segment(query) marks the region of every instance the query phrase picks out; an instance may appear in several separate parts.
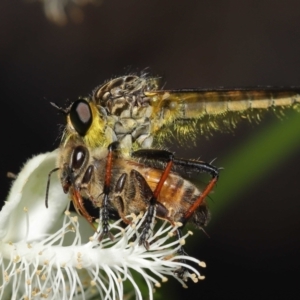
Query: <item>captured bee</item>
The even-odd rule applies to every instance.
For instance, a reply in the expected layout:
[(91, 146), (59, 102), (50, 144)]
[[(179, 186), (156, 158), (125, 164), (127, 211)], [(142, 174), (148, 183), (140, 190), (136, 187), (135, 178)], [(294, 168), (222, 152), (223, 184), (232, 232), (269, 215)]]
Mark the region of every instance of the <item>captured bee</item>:
[[(86, 148), (83, 144), (73, 142), (69, 142), (66, 146), (61, 149), (61, 153), (58, 157), (57, 163), (58, 167), (50, 171), (47, 182), (45, 204), (48, 209), (48, 196), (50, 185), (50, 181), (52, 173), (58, 171), (58, 175), (64, 192), (69, 195), (74, 207), (78, 214), (83, 216), (90, 224), (96, 231), (96, 228), (93, 222), (93, 218), (86, 209), (85, 206), (84, 199), (86, 198), (86, 194), (84, 194), (84, 183), (90, 180), (89, 174), (90, 170), (90, 166), (87, 170), (88, 165), (89, 165), (92, 158)], [(119, 219), (119, 216), (116, 210), (109, 205), (107, 207), (109, 214), (110, 218), (115, 219)]]
[[(169, 221), (173, 225), (177, 222), (185, 223), (189, 221), (199, 228), (203, 228), (208, 223), (210, 216), (204, 197), (209, 193), (218, 177), (218, 168), (201, 161), (192, 161), (175, 158), (172, 153), (162, 150), (138, 150), (132, 153), (132, 157), (128, 159), (118, 155), (118, 143), (113, 143), (107, 148), (100, 147), (93, 149), (89, 149), (82, 143), (69, 142), (64, 149), (58, 163), (60, 179), (65, 192), (70, 194), (76, 209), (81, 214), (92, 224), (92, 220), (85, 208), (82, 199), (89, 199), (95, 207), (101, 208), (102, 230), (99, 235), (99, 241), (105, 236), (113, 237), (109, 230), (109, 221), (113, 212), (118, 214), (127, 225), (131, 222), (125, 217), (132, 213), (137, 215), (141, 212), (147, 213), (147, 217), (144, 223), (139, 242), (149, 249), (147, 240), (152, 222), (155, 217)], [(199, 172), (207, 172), (213, 177), (211, 184), (202, 192), (190, 182), (174, 172), (173, 168), (185, 168)], [(166, 164), (165, 168), (159, 168), (154, 166), (153, 160)]]

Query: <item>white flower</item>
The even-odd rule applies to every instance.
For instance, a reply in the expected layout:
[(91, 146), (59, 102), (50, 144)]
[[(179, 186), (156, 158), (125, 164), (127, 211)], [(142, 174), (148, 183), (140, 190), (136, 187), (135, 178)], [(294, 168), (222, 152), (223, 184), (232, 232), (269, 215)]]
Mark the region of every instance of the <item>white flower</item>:
[[(57, 176), (52, 176), (49, 197), (49, 209), (45, 208), (45, 192), (48, 173), (54, 168), (57, 152), (48, 153), (39, 155), (28, 161), (14, 183), (10, 192), (8, 200), (0, 213), (0, 299), (39, 299), (43, 298), (60, 300), (67, 299), (91, 299), (97, 295), (103, 299), (122, 299), (125, 293), (123, 283), (127, 281), (131, 282), (136, 299), (143, 299), (140, 289), (132, 273), (133, 269), (148, 287), (149, 298), (153, 300), (153, 287), (160, 287), (160, 282), (167, 282), (167, 276), (172, 276), (184, 285), (184, 280), (189, 278), (196, 282), (204, 277), (200, 275), (197, 269), (179, 259), (184, 258), (186, 262), (192, 262), (204, 267), (204, 263), (192, 257), (177, 255), (177, 250), (189, 233), (179, 241), (171, 234), (177, 229), (166, 222), (155, 227), (150, 236), (150, 248), (147, 252), (144, 246), (139, 246), (135, 238), (138, 229), (142, 222), (141, 217), (130, 216), (134, 219), (132, 224), (125, 229), (120, 226), (120, 220), (110, 226), (115, 238), (114, 242), (106, 238), (99, 244), (96, 234), (86, 220), (65, 210), (68, 205), (69, 200), (62, 190)], [(186, 272), (183, 280), (177, 277), (174, 272), (183, 266), (194, 274)]]

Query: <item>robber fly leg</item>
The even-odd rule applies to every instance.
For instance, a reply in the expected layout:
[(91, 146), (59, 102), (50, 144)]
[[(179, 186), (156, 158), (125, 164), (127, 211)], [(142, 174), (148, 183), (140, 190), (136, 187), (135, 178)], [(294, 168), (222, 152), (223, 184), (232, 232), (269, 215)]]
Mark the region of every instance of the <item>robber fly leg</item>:
[(219, 178), (219, 173), (220, 169), (208, 163), (201, 161), (192, 160), (176, 158), (173, 158), (173, 165), (176, 167), (180, 167), (186, 170), (188, 170), (199, 173), (206, 173), (210, 174), (212, 178), (211, 180), (206, 187), (199, 197), (195, 200), (187, 210), (184, 215), (184, 217), (180, 221), (184, 224), (186, 224), (188, 220), (192, 217), (193, 213), (203, 204), (204, 200), (209, 193), (211, 192)]
[(149, 204), (144, 222), (142, 231), (140, 237), (139, 244), (144, 245), (147, 250), (149, 249), (149, 245), (147, 241), (149, 236), (149, 232), (153, 223), (155, 216), (156, 207), (158, 202), (157, 200), (160, 192), (171, 170), (173, 163), (174, 158), (174, 154), (168, 151), (162, 150), (142, 149), (133, 153), (133, 156), (148, 159), (155, 159), (160, 161), (167, 162), (167, 164), (164, 169), (160, 179), (150, 199)]
[(115, 237), (110, 233), (109, 228), (110, 211), (109, 208), (110, 207), (109, 202), (109, 197), (111, 190), (112, 164), (113, 166), (113, 153), (117, 150), (119, 143), (117, 142), (112, 142), (108, 147), (108, 152), (106, 165), (105, 174), (105, 178), (103, 190), (103, 194), (104, 196), (102, 205), (101, 209), (101, 213), (102, 231), (99, 236), (98, 239), (100, 242), (104, 237), (108, 236), (112, 241)]
[(206, 197), (212, 190), (217, 182), (219, 175), (219, 169), (215, 167), (208, 163), (195, 161), (188, 161), (195, 169), (195, 167), (201, 172), (209, 173), (210, 174), (212, 178), (204, 190), (201, 194), (185, 213), (183, 219), (181, 220), (184, 224), (190, 219), (193, 214), (199, 207), (199, 206), (203, 204), (204, 200)]
[[(183, 266), (174, 271), (174, 272), (179, 278), (183, 278), (185, 273), (188, 270)], [(188, 255), (183, 246), (181, 245), (179, 249), (177, 251), (178, 255), (182, 256), (186, 256)], [(181, 228), (177, 228), (176, 233), (178, 239), (179, 241), (182, 237), (182, 232)], [(180, 262), (184, 264), (186, 264), (186, 260), (184, 259), (180, 259)]]
[(114, 236), (110, 233), (109, 228), (109, 222), (110, 218), (108, 206), (109, 198), (108, 199), (108, 194), (104, 194), (103, 205), (102, 203), (101, 214), (102, 230), (98, 238), (99, 242), (100, 241), (105, 237), (107, 236), (112, 240), (114, 240)]

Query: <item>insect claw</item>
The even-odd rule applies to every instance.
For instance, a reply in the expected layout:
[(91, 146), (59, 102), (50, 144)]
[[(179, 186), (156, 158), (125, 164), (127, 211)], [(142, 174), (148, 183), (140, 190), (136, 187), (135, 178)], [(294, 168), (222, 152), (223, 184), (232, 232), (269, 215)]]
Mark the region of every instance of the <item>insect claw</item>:
[(114, 235), (108, 230), (109, 231), (103, 230), (98, 237), (98, 241), (100, 242), (102, 241), (104, 237), (108, 237), (111, 241), (114, 241), (115, 239)]
[(140, 246), (143, 245), (147, 251), (150, 249), (150, 245), (148, 241), (146, 240), (144, 235), (143, 234), (140, 238), (139, 243)]
[(178, 269), (174, 271), (174, 274), (181, 279), (184, 279), (185, 277), (185, 273), (187, 272), (187, 268), (183, 267), (182, 267), (178, 268)]
[(139, 245), (145, 245), (143, 246), (147, 249), (145, 250), (149, 250), (150, 246), (149, 241), (148, 243), (147, 239), (149, 236), (149, 232), (151, 229), (151, 222), (152, 224), (153, 220), (147, 220), (147, 217), (144, 223), (142, 231), (140, 235), (139, 241)]
[(114, 242), (115, 238), (114, 235), (110, 232), (108, 232), (108, 236), (112, 242), (113, 240)]
[(144, 241), (143, 246), (144, 244), (145, 249), (148, 251), (150, 247), (150, 245), (148, 241), (146, 241), (148, 240)]

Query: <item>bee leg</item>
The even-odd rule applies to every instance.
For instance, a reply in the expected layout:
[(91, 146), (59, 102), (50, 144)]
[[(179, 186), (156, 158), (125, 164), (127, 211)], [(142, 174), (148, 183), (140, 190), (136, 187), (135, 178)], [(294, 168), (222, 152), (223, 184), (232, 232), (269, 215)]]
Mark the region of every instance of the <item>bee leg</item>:
[(155, 205), (149, 205), (148, 209), (147, 210), (145, 219), (142, 227), (142, 231), (140, 236), (139, 245), (144, 245), (144, 246), (148, 251), (150, 247), (148, 240), (149, 234), (151, 230), (151, 225), (152, 225), (154, 221), (155, 215), (162, 219), (169, 221), (173, 226), (175, 225), (173, 221), (167, 217), (168, 211), (166, 207), (161, 203), (157, 201)]
[(151, 196), (146, 214), (145, 220), (143, 225), (143, 229), (140, 236), (139, 245), (143, 244), (148, 251), (149, 248), (149, 244), (147, 241), (149, 234), (150, 229), (151, 231), (151, 225), (154, 219), (155, 215), (156, 208), (158, 203), (157, 199), (164, 183), (166, 180), (171, 170), (173, 163), (174, 157), (173, 153), (163, 150), (141, 150), (134, 152), (134, 156), (154, 159), (157, 157), (162, 159), (162, 160), (167, 162), (167, 164), (156, 187)]
[(99, 236), (98, 239), (100, 242), (104, 237), (108, 236), (111, 240), (114, 240), (114, 236), (110, 233), (109, 228), (109, 221), (110, 217), (109, 204), (110, 200), (109, 199), (109, 195), (111, 191), (111, 179), (112, 173), (113, 153), (117, 150), (119, 143), (117, 142), (112, 142), (108, 147), (108, 152), (106, 166), (105, 179), (103, 188), (103, 192), (104, 196), (102, 205), (101, 209), (101, 213), (102, 231)]
[(92, 202), (92, 198), (89, 194), (89, 184), (94, 173), (94, 169), (93, 165), (89, 165), (85, 172), (82, 180), (80, 184), (80, 186), (76, 186), (74, 182), (73, 184), (74, 188), (72, 200), (73, 200), (74, 206), (77, 212), (81, 215), (88, 221), (95, 231), (96, 231), (96, 229), (93, 223), (93, 218), (88, 212), (84, 206), (84, 202), (80, 192), (84, 190), (88, 195), (89, 198)]
[(108, 204), (109, 201), (108, 194), (105, 194), (104, 196), (103, 203), (101, 211), (102, 217), (102, 230), (99, 236), (98, 235), (98, 240), (101, 241), (104, 237), (108, 236), (111, 240), (114, 240), (114, 236), (110, 233), (109, 228), (109, 221), (110, 217), (109, 213)]
[[(169, 221), (172, 225), (173, 226), (175, 226), (175, 224), (173, 220), (168, 217), (169, 212), (165, 206), (162, 203), (158, 202), (157, 205), (157, 216), (162, 219)], [(184, 279), (184, 275), (187, 270), (185, 267), (181, 267), (174, 271), (174, 273), (179, 277)], [(180, 246), (178, 250), (177, 251), (178, 255), (182, 256), (186, 256), (188, 255), (185, 250), (183, 246), (180, 243)], [(176, 229), (176, 233), (177, 239), (179, 242), (182, 238), (182, 227)], [(178, 260), (184, 264), (186, 264), (186, 260), (182, 258), (182, 259)]]
[[(129, 178), (123, 174), (118, 182), (117, 187), (120, 186), (121, 188), (115, 189), (120, 192), (124, 187), (123, 195), (124, 199), (127, 199), (127, 201), (121, 202), (118, 206), (120, 211), (126, 212), (130, 211), (128, 204), (135, 207), (134, 211), (130, 212), (138, 213), (142, 210), (146, 202), (149, 207), (143, 223), (141, 227), (142, 230), (139, 239), (139, 245), (143, 245), (148, 251), (149, 247), (148, 239), (149, 235), (149, 232), (154, 219), (156, 206), (149, 206), (149, 199), (152, 199), (153, 193), (150, 187), (144, 177), (136, 170), (132, 169), (130, 172)], [(127, 184), (121, 184), (121, 179), (125, 181), (127, 178)]]
[[(186, 268), (182, 266), (173, 272), (180, 278), (184, 278), (184, 275), (187, 270)], [(179, 255), (186, 256), (188, 255), (183, 246), (180, 246), (180, 247), (177, 252), (178, 254)], [(177, 228), (176, 233), (178, 239), (179, 241), (182, 237), (182, 230), (179, 228)], [(186, 264), (186, 260), (184, 259), (180, 259), (180, 262), (184, 264)]]
[(84, 206), (82, 196), (81, 198), (80, 192), (78, 189), (74, 189), (72, 196), (72, 200), (74, 204), (75, 209), (79, 215), (83, 216), (85, 218), (95, 231), (96, 231), (96, 228), (93, 223), (93, 218), (87, 211)]
[(115, 195), (113, 200), (114, 206), (118, 212), (119, 213), (119, 217), (121, 217), (124, 224), (125, 223), (127, 225), (131, 224), (131, 220), (127, 219), (126, 217), (124, 201), (124, 196), (126, 197), (126, 195), (124, 195), (125, 191), (128, 184), (128, 174), (126, 173), (122, 173), (118, 179), (115, 185), (114, 194)]

